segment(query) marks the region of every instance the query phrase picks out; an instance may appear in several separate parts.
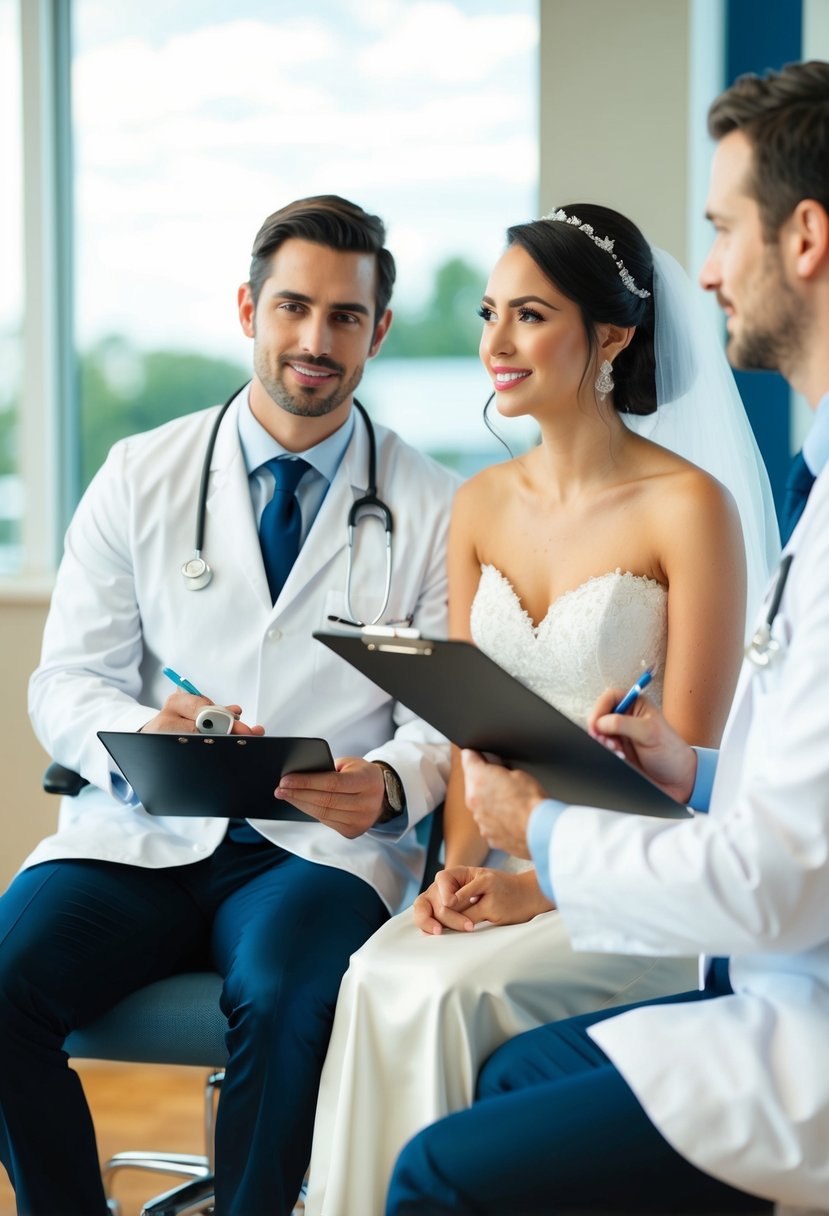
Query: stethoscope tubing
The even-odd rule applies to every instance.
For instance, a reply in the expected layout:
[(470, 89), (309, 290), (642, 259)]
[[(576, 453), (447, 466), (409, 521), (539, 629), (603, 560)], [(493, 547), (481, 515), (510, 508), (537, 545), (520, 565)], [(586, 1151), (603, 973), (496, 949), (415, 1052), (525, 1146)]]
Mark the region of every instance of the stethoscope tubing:
[[(384, 526), (386, 541), (386, 571), (383, 603), (378, 614), (367, 624), (376, 625), (385, 613), (390, 599), (392, 571), (392, 538), (394, 523), (391, 509), (377, 494), (377, 461), (376, 436), (371, 419), (362, 404), (354, 397), (353, 403), (363, 419), (368, 441), (368, 459), (367, 463), (368, 483), (366, 492), (353, 503), (347, 516), (347, 558), (345, 599), (346, 613), (356, 619), (351, 603), (354, 544), (357, 526), (364, 512), (379, 514)], [(189, 590), (201, 590), (211, 582), (212, 572), (203, 555), (206, 520), (206, 509), (212, 459), (220, 427), (229, 407), (244, 389), (244, 384), (232, 393), (219, 410), (210, 433), (201, 472), (196, 518), (194, 554), (182, 567), (182, 575)]]

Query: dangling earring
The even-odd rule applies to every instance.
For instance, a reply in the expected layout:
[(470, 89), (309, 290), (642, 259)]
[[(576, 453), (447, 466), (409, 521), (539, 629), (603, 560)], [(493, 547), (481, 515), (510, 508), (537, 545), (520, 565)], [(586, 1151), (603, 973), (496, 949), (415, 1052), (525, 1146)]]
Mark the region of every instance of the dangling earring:
[(612, 365), (609, 361), (605, 359), (600, 366), (599, 372), (595, 381), (595, 389), (600, 399), (604, 401), (609, 393), (613, 392), (614, 382), (612, 374)]

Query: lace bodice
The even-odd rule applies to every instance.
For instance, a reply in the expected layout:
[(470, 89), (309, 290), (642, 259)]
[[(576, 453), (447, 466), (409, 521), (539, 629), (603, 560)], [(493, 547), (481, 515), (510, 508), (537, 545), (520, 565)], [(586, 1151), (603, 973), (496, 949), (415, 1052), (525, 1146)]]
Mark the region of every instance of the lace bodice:
[(653, 579), (618, 570), (594, 577), (555, 600), (540, 623), (534, 625), (509, 581), (494, 566), (485, 564), (471, 610), (471, 633), (476, 645), (510, 673), (573, 720), (583, 725), (599, 694), (610, 686), (628, 688), (647, 666), (654, 666), (654, 679), (647, 693), (660, 702), (667, 636), (667, 590)]

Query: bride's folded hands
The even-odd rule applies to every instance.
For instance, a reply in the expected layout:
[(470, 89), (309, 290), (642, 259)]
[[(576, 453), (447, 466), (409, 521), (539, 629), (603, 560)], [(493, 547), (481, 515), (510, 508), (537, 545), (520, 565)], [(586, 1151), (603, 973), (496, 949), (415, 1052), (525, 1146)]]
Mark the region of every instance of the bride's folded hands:
[(554, 907), (539, 888), (534, 870), (526, 870), (518, 874), (484, 867), (457, 866), (439, 873), (428, 889), (417, 898), (414, 905), (415, 924), (426, 934), (440, 934), (444, 928), (470, 932), (478, 923), (487, 922), (498, 925), (525, 923)]

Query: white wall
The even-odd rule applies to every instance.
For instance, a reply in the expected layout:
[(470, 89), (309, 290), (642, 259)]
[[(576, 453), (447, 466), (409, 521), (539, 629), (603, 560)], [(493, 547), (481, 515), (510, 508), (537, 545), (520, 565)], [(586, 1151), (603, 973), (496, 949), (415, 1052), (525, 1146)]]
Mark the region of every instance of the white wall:
[(824, 0), (803, 0), (803, 59), (829, 59), (829, 4)]
[(688, 252), (688, 213), (690, 8), (687, 0), (541, 0), (541, 43), (540, 136), (541, 149), (540, 212), (562, 203), (583, 201), (607, 204), (629, 215), (651, 241), (667, 249), (686, 265)]

